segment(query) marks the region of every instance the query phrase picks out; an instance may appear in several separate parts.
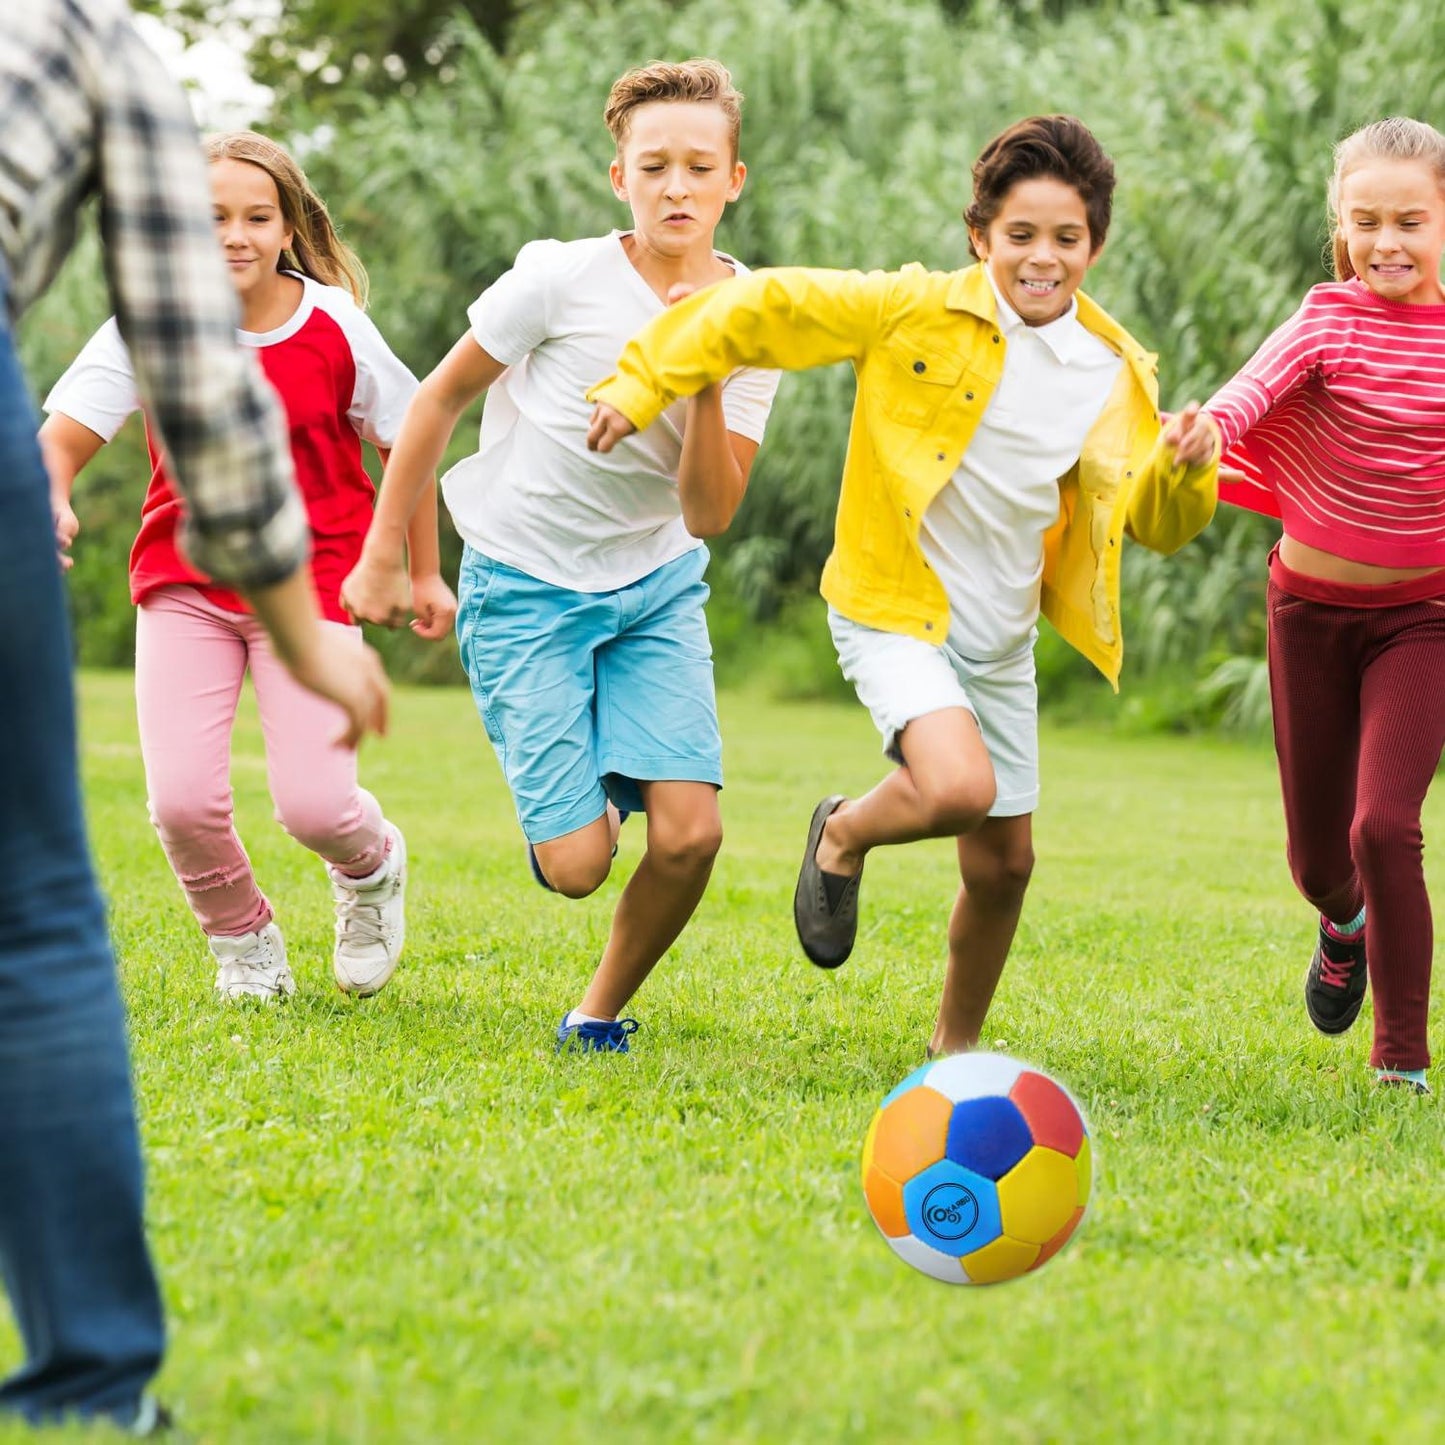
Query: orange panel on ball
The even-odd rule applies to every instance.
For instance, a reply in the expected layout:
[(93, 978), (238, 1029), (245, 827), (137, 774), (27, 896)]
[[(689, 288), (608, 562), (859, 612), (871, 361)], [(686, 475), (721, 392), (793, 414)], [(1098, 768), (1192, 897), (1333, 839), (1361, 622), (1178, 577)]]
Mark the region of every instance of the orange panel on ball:
[(872, 1135), (872, 1164), (902, 1184), (945, 1156), (948, 1126), (954, 1105), (950, 1100), (925, 1086), (918, 1086), (902, 1094), (880, 1112), (876, 1129)]
[(875, 1166), (868, 1169), (864, 1179), (864, 1193), (870, 1212), (881, 1231), (890, 1238), (897, 1238), (910, 1233), (906, 1216), (902, 1185), (889, 1177)]
[(1084, 1136), (1084, 1127), (1078, 1109), (1065, 1091), (1051, 1079), (1034, 1071), (1025, 1071), (1010, 1090), (1009, 1097), (1019, 1109), (1030, 1127), (1035, 1143), (1074, 1159)]
[(1085, 1212), (1080, 1206), (1073, 1213), (1068, 1221), (1042, 1248), (1037, 1259), (1031, 1267), (1036, 1269), (1045, 1263), (1062, 1248), (1072, 1235)]

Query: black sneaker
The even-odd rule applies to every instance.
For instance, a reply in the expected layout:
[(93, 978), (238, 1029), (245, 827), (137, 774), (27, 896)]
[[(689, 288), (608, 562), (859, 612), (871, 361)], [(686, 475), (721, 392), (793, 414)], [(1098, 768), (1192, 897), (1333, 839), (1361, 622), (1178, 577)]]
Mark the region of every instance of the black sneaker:
[(1304, 994), (1310, 1020), (1319, 1031), (1331, 1035), (1341, 1034), (1351, 1027), (1359, 1014), (1367, 987), (1368, 975), (1364, 936), (1353, 942), (1342, 941), (1331, 933), (1322, 919), (1317, 944), (1306, 976)]
[(822, 800), (815, 809), (810, 822), (803, 859), (795, 888), (794, 909), (795, 926), (803, 951), (813, 963), (824, 968), (836, 968), (846, 961), (853, 948), (857, 929), (859, 874), (851, 877), (826, 873), (817, 865), (816, 853), (827, 819), (847, 799), (842, 795), (834, 795)]

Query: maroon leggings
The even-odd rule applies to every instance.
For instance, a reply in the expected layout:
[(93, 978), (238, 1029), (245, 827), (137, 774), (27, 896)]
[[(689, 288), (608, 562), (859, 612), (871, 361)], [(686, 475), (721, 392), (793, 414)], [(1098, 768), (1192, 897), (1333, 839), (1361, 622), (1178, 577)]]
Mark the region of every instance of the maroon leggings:
[(1268, 653), (1276, 748), (1281, 778), (1291, 871), (1301, 893), (1333, 923), (1347, 923), (1366, 904), (1366, 946), (1376, 1022), (1371, 1064), (1413, 1070), (1428, 1066), (1427, 1020), (1433, 944), (1432, 917), (1423, 874), (1422, 804), (1445, 746), (1445, 573), (1382, 587), (1357, 587), (1319, 581), (1290, 571), (1273, 557), (1268, 592)]

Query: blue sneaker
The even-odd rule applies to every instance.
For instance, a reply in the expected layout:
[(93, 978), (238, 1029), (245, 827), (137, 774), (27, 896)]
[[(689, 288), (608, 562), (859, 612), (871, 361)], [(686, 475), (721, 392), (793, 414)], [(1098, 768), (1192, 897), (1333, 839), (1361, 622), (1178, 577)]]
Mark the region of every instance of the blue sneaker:
[(583, 1022), (569, 1025), (565, 1013), (557, 1030), (556, 1051), (560, 1053), (569, 1051), (626, 1053), (630, 1051), (628, 1037), (637, 1031), (639, 1026), (636, 1020), (630, 1017), (608, 1022)]
[[(533, 877), (538, 885), (550, 892), (556, 892), (541, 870), (536, 854), (535, 847), (528, 843), (526, 851), (529, 866)], [(624, 823), (631, 814), (627, 811), (619, 810), (619, 824)], [(615, 858), (618, 851), (615, 844), (611, 854)]]

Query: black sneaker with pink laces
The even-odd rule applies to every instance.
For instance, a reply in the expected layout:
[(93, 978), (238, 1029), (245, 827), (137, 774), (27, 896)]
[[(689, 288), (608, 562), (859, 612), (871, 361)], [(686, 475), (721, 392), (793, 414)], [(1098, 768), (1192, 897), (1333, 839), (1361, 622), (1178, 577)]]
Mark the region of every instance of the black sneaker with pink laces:
[(1304, 994), (1310, 1020), (1319, 1031), (1331, 1035), (1342, 1034), (1353, 1025), (1361, 1009), (1368, 982), (1368, 974), (1363, 930), (1356, 940), (1346, 940), (1337, 936), (1322, 917), (1320, 924), (1318, 941), (1306, 976)]

